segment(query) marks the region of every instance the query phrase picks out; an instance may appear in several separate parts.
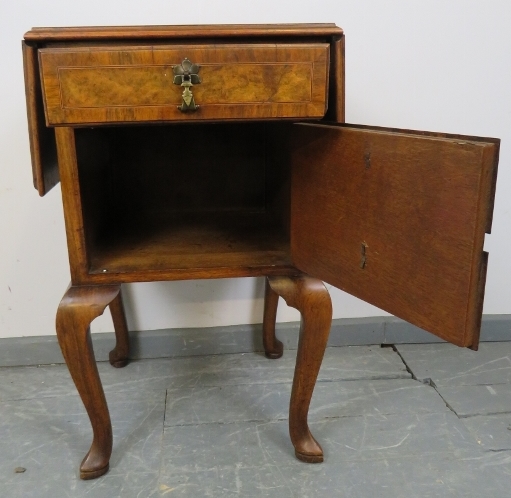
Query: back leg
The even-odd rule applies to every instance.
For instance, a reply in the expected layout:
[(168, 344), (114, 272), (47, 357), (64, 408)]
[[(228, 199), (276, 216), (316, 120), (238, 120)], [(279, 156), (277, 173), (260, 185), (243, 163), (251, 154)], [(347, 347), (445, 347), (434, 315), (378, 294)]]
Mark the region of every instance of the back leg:
[(272, 359), (280, 358), (283, 354), (283, 343), (277, 339), (275, 331), (278, 302), (279, 296), (271, 287), (267, 276), (265, 280), (265, 295), (264, 304), (263, 327), (263, 345), (266, 357)]
[(125, 367), (129, 361), (129, 336), (121, 292), (119, 292), (109, 306), (113, 321), (116, 340), (116, 344), (113, 350), (110, 351), (109, 356), (109, 360), (111, 365), (117, 368)]

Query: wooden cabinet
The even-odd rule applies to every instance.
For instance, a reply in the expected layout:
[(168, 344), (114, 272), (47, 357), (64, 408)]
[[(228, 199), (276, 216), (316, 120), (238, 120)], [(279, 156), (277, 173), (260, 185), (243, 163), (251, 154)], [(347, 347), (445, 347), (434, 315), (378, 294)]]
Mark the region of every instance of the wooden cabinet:
[(344, 34), (334, 25), (220, 26), (32, 29), (23, 42), (28, 116), (35, 186), (42, 195), (61, 180), (72, 281), (57, 314), (57, 332), (64, 356), (90, 416), (95, 440), (81, 467), (82, 478), (93, 478), (107, 471), (111, 447), (111, 425), (90, 342), (89, 323), (110, 304), (118, 342), (111, 354), (112, 365), (124, 366), (128, 355), (127, 332), (119, 290), (121, 282), (254, 276), (267, 276), (263, 333), (266, 355), (274, 358), (282, 355), (282, 346), (275, 337), (275, 314), (279, 295), (302, 312), (303, 321), (290, 409), (290, 432), (297, 456), (306, 461), (322, 461), (322, 450), (307, 428), (307, 411), (328, 336), (331, 317), (330, 299), (321, 279), (460, 346), (477, 348), (481, 318), (487, 257), (483, 250), (484, 234), (490, 231), (498, 156), (499, 140), (344, 124)]

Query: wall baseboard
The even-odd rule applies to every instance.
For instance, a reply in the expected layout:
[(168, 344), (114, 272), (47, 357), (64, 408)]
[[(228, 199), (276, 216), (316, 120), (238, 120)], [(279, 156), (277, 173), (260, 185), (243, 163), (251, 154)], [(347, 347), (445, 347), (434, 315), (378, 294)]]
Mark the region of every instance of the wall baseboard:
[[(204, 328), (170, 329), (130, 332), (131, 359), (140, 359), (251, 352), (263, 350), (262, 343), (261, 324)], [(332, 347), (362, 345), (443, 342), (435, 336), (394, 317), (384, 317), (346, 318), (333, 320), (328, 346)], [(6, 338), (0, 339), (0, 367), (52, 364), (64, 362), (56, 336), (36, 336), (32, 337)], [(511, 341), (511, 314), (502, 315), (484, 315), (481, 332), (481, 342)], [(277, 334), (286, 349), (296, 349), (300, 322), (277, 323)], [(92, 336), (97, 361), (108, 361), (108, 351), (114, 347), (114, 333), (97, 333)]]

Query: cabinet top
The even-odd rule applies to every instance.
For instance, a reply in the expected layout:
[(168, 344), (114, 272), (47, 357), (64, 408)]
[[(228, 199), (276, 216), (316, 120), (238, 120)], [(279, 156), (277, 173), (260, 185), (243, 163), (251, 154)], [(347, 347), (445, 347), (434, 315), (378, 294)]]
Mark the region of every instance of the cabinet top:
[(40, 42), (59, 41), (108, 40), (180, 38), (211, 37), (241, 38), (265, 36), (277, 37), (286, 36), (340, 36), (344, 31), (333, 23), (318, 23), (316, 24), (244, 24), (222, 25), (185, 25), (163, 26), (108, 26), (86, 27), (43, 27), (33, 28), (23, 36), (26, 41)]

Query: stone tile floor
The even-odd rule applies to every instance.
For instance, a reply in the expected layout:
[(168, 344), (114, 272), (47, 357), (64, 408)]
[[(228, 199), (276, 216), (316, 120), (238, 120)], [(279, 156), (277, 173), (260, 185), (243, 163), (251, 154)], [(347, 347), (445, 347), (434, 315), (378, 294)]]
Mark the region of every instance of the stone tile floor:
[[(402, 345), (395, 348), (374, 346), (328, 348), (313, 399), (309, 418), (312, 431), (324, 448), (326, 462), (315, 466), (296, 461), (287, 431), (287, 414), (295, 351), (287, 351), (280, 360), (269, 360), (257, 353), (137, 361), (118, 371), (106, 363), (98, 364), (113, 420), (114, 447), (109, 474), (93, 481), (79, 481), (78, 466), (90, 443), (90, 424), (64, 365), (0, 368), (0, 496), (5, 498), (52, 497), (261, 497), (479, 497), (511, 497), (511, 343), (483, 343), (478, 353), (444, 344)], [(16, 466), (26, 468), (25, 473), (15, 473)]]

